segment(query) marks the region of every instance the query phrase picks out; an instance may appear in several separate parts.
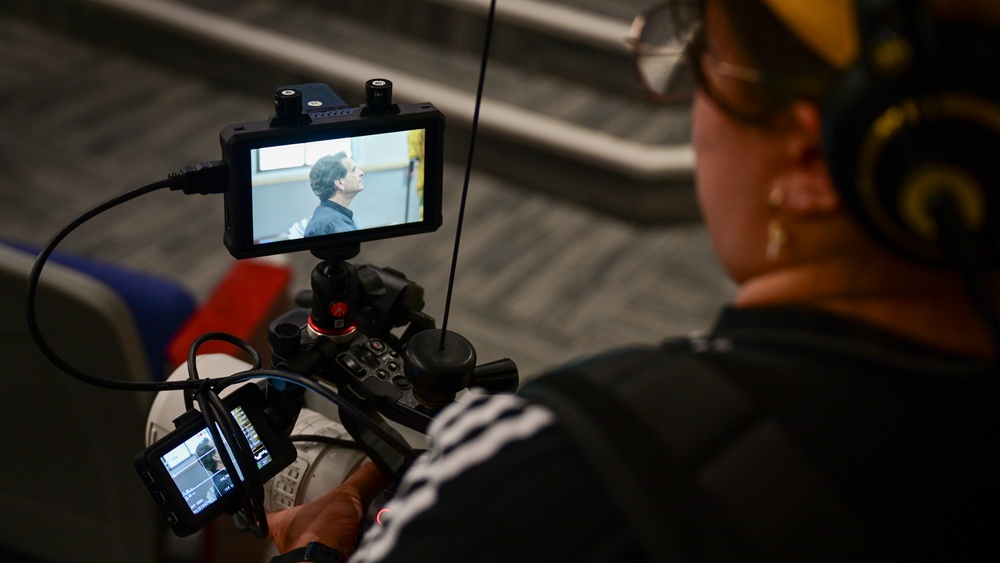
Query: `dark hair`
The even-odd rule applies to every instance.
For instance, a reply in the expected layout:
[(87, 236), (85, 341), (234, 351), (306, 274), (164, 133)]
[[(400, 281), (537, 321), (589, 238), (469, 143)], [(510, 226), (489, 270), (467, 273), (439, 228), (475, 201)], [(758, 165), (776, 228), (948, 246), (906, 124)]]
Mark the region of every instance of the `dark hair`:
[(201, 465), (208, 471), (213, 473), (218, 470), (218, 464), (210, 455), (215, 449), (211, 442), (206, 438), (199, 443), (196, 447), (196, 454)]
[(748, 64), (759, 71), (767, 80), (761, 85), (745, 84), (742, 89), (747, 107), (739, 111), (723, 106), (727, 110), (746, 120), (765, 122), (794, 100), (805, 99), (821, 104), (842, 74), (835, 68), (802, 42), (770, 9), (759, 0), (718, 0), (742, 53), (747, 57)]
[(317, 160), (309, 172), (310, 186), (313, 192), (321, 201), (325, 201), (331, 198), (336, 192), (335, 181), (343, 178), (347, 175), (347, 170), (343, 162), (347, 155), (345, 151), (341, 151), (335, 154), (324, 156)]

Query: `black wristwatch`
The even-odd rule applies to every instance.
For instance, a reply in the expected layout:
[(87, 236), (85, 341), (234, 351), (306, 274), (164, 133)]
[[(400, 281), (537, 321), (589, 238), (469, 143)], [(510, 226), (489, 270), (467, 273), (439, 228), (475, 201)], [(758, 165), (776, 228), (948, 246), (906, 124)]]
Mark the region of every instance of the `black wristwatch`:
[(318, 542), (311, 542), (306, 547), (302, 547), (280, 555), (274, 556), (269, 563), (295, 563), (304, 562), (327, 563), (342, 563), (346, 561), (343, 555), (335, 549), (327, 546)]

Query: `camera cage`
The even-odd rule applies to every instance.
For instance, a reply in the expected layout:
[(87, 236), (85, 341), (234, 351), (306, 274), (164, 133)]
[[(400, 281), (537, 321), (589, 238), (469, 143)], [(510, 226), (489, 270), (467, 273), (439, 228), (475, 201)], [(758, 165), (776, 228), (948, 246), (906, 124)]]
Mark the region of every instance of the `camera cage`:
[[(227, 125), (220, 133), (223, 158), (228, 167), (228, 180), (225, 192), (225, 221), (224, 244), (234, 257), (240, 259), (309, 250), (313, 252), (357, 247), (362, 242), (435, 231), (443, 223), (442, 212), (444, 129), (445, 116), (429, 102), (412, 104), (392, 104), (375, 111), (367, 105), (349, 109), (325, 84), (306, 84), (278, 88), (276, 95), (276, 107), (278, 115), (269, 120)], [(339, 139), (352, 139), (421, 129), (424, 133), (423, 154), (419, 156), (423, 170), (422, 214), (416, 219), (352, 231), (266, 242), (256, 241), (254, 231), (254, 161), (252, 152), (260, 149)], [(313, 107), (302, 112), (288, 111), (286, 99), (293, 93), (308, 92), (309, 96), (320, 99), (308, 102)]]

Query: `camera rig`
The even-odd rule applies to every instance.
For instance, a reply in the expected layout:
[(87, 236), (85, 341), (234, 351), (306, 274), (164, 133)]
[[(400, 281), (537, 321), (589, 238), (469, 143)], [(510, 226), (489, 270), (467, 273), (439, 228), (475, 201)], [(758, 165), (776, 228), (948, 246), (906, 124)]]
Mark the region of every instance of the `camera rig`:
[[(280, 316), (268, 326), (274, 367), (310, 377), (335, 387), (339, 394), (371, 418), (380, 421), (382, 416), (422, 434), (436, 413), (456, 399), (456, 393), (473, 386), (491, 392), (514, 392), (519, 381), (515, 363), (505, 359), (477, 366), (475, 349), (466, 339), (454, 332), (446, 332), (444, 348), (440, 347), (441, 335), (433, 318), (423, 312), (423, 288), (398, 271), (367, 265), (358, 266), (343, 260), (321, 261), (312, 272), (312, 289), (297, 296), (299, 307)], [(387, 475), (400, 476), (413, 458), (393, 450), (341, 409), (339, 418), (354, 439)], [(269, 382), (270, 399), (285, 421), (294, 421), (302, 405), (303, 389)], [(404, 330), (397, 336), (393, 331)]]
[[(152, 444), (135, 458), (136, 469), (177, 535), (193, 533), (224, 512), (243, 515), (249, 528), (261, 537), (267, 534), (263, 482), (297, 461), (289, 440), (300, 414), (313, 420), (318, 414), (306, 411), (307, 390), (337, 406), (336, 416), (357, 446), (387, 475), (397, 481), (417, 455), (400, 431), (423, 433), (433, 417), (462, 391), (473, 386), (493, 393), (515, 391), (518, 381), (517, 367), (508, 358), (478, 366), (474, 347), (462, 335), (435, 327), (435, 319), (424, 312), (424, 289), (394, 269), (351, 263), (363, 242), (437, 230), (441, 223), (443, 116), (429, 103), (402, 105), (392, 103), (390, 81), (375, 78), (366, 84), (366, 105), (350, 109), (323, 83), (279, 87), (275, 95), (275, 114), (269, 120), (226, 126), (219, 135), (224, 159), (187, 167), (168, 178), (117, 196), (83, 214), (57, 234), (41, 252), (29, 277), (27, 305), (28, 325), (39, 348), (58, 367), (84, 382), (111, 389), (161, 392), (153, 406), (170, 391), (182, 391), (185, 411), (169, 412), (174, 430), (147, 433)], [(168, 381), (143, 383), (108, 380), (76, 369), (47, 344), (36, 321), (35, 298), (42, 267), (57, 245), (78, 226), (106, 210), (162, 187), (190, 194), (225, 194), (225, 245), (236, 259), (307, 250), (320, 260), (311, 275), (311, 289), (297, 295), (295, 308), (274, 320), (267, 331), (273, 365), (264, 369), (255, 350), (239, 338), (220, 333), (205, 334), (191, 346), (186, 364), (187, 378), (172, 376)], [(287, 191), (294, 182), (274, 183), (276, 173), (262, 164), (269, 149), (303, 151), (307, 158), (296, 170), (308, 169), (310, 149), (327, 149), (328, 143), (356, 148), (394, 146), (397, 156), (402, 136), (411, 140), (404, 186), (396, 200), (398, 211), (349, 232), (276, 236), (265, 231), (275, 207), (258, 196), (278, 186)], [(223, 340), (242, 348), (252, 360), (251, 367), (204, 380), (198, 375), (197, 349), (207, 340)], [(223, 389), (245, 384), (223, 399)], [(420, 189), (414, 186), (419, 168)]]
[[(423, 312), (423, 288), (395, 270), (368, 265), (358, 266), (345, 261), (321, 261), (313, 271), (311, 295), (300, 295), (302, 308), (289, 311), (270, 324), (269, 337), (275, 367), (314, 377), (331, 384), (369, 414), (380, 413), (398, 423), (422, 433), (440, 408), (452, 402), (459, 391), (474, 386), (493, 392), (513, 391), (517, 385), (517, 371), (512, 361), (506, 359), (476, 367), (476, 352), (467, 340), (455, 333), (446, 333), (444, 348), (439, 347), (441, 336), (432, 317)], [(404, 328), (401, 336), (393, 335), (393, 329)]]

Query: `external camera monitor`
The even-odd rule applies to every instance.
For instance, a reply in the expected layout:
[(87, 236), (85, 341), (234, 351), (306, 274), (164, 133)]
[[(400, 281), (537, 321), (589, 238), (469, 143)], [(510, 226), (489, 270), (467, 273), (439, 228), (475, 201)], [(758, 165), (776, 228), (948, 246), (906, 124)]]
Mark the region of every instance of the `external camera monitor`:
[(309, 113), (307, 124), (279, 125), (265, 121), (226, 126), (220, 134), (224, 159), (229, 167), (229, 184), (226, 194), (226, 218), (225, 243), (233, 257), (242, 258), (300, 251), (351, 248), (362, 242), (436, 230), (442, 224), (441, 209), (444, 117), (432, 104), (395, 105), (391, 113), (368, 115), (360, 108), (348, 108)]

